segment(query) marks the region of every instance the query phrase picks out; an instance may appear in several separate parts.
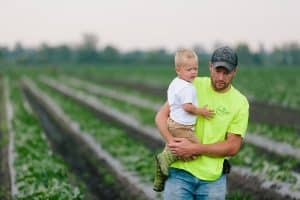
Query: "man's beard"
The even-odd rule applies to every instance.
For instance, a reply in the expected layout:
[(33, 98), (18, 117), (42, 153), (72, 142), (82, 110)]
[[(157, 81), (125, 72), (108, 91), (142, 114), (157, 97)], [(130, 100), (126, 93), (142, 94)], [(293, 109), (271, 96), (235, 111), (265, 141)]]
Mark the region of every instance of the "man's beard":
[(213, 80), (211, 77), (211, 82), (213, 87), (215, 91), (221, 91), (225, 90), (230, 86), (230, 82), (228, 83), (227, 83), (223, 81), (218, 81), (223, 84), (222, 85), (221, 87), (217, 87), (217, 85), (218, 83), (214, 81)]

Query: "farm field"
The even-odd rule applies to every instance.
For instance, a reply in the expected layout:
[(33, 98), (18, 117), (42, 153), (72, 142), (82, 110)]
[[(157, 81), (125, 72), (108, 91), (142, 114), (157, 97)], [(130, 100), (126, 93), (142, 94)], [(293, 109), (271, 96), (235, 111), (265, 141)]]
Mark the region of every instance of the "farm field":
[[(21, 68), (3, 69), (1, 79), (1, 110), (6, 112), (1, 117), (1, 158), (0, 178), (7, 181), (0, 183), (0, 199), (10, 199), (13, 195), (15, 199), (48, 198), (58, 196), (64, 199), (161, 199), (160, 194), (152, 191), (152, 184), (154, 173), (154, 155), (163, 149), (163, 141), (154, 125), (154, 117), (157, 110), (165, 100), (166, 86), (174, 75), (173, 69), (160, 67), (130, 67), (126, 66), (98, 67), (76, 67), (61, 68)], [(252, 108), (246, 139), (239, 154), (229, 159), (233, 166), (229, 179), (227, 199), (300, 199), (300, 114), (300, 82), (295, 75), (300, 72), (297, 68), (253, 68), (242, 68), (233, 83), (250, 99)], [(200, 68), (199, 74), (207, 75), (208, 71)], [(14, 112), (6, 111), (9, 104)], [(7, 171), (10, 177), (3, 177)], [(7, 117), (13, 113), (12, 120)]]
[[(276, 104), (280, 104), (286, 107), (299, 108), (300, 104), (300, 92), (297, 86), (300, 86), (300, 81), (295, 75), (300, 72), (300, 69), (295, 67), (278, 67), (274, 68), (270, 67), (261, 67), (257, 66), (253, 67), (246, 67), (242, 66), (238, 71), (238, 74), (234, 80), (234, 83), (236, 87), (250, 98), (254, 98), (257, 100), (267, 101)], [(87, 76), (90, 78), (98, 78), (104, 80), (125, 80), (133, 82), (137, 82), (162, 87), (166, 87), (175, 75), (173, 68), (164, 66), (160, 67), (151, 66), (147, 67), (131, 67), (125, 66), (123, 67), (105, 67), (104, 69), (94, 68), (88, 68), (81, 70), (74, 70), (70, 69), (70, 73), (78, 74), (80, 76)], [(199, 76), (208, 76), (208, 67), (204, 64), (199, 66)]]

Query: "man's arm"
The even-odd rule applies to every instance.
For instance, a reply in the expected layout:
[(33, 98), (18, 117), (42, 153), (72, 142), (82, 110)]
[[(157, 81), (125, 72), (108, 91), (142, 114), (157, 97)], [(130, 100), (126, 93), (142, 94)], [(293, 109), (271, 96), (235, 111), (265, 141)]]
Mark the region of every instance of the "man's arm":
[(234, 156), (240, 149), (243, 140), (241, 136), (232, 133), (228, 133), (227, 136), (226, 140), (218, 142), (211, 144), (205, 144), (193, 143), (184, 138), (174, 138), (174, 140), (168, 144), (168, 146), (174, 154), (184, 158), (190, 157), (193, 155), (204, 155), (217, 157), (220, 156), (224, 157), (225, 156)]
[(160, 109), (157, 113), (155, 118), (155, 122), (157, 127), (158, 128), (160, 133), (167, 143), (169, 143), (173, 141), (173, 137), (169, 131), (168, 129), (167, 122), (168, 116), (169, 118), (170, 108), (168, 102), (166, 101), (165, 103)]

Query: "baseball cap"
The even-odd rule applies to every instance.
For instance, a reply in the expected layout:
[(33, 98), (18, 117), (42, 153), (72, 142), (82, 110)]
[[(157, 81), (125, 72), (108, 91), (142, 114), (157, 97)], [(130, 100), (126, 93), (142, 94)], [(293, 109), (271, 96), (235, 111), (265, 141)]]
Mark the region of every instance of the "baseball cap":
[(213, 53), (211, 59), (212, 66), (215, 68), (218, 67), (224, 67), (230, 71), (231, 71), (236, 68), (236, 67), (238, 64), (238, 59), (237, 55), (230, 47), (226, 46), (216, 49)]

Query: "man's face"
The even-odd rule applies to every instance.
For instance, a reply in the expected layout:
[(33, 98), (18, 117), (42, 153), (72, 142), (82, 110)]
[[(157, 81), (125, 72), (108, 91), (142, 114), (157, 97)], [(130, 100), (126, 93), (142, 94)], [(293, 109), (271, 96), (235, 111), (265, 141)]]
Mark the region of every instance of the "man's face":
[(232, 80), (236, 73), (236, 69), (231, 71), (229, 71), (224, 67), (218, 67), (214, 68), (210, 63), (210, 72), (211, 82), (213, 87), (215, 91), (222, 92), (223, 92), (227, 91), (230, 87)]

